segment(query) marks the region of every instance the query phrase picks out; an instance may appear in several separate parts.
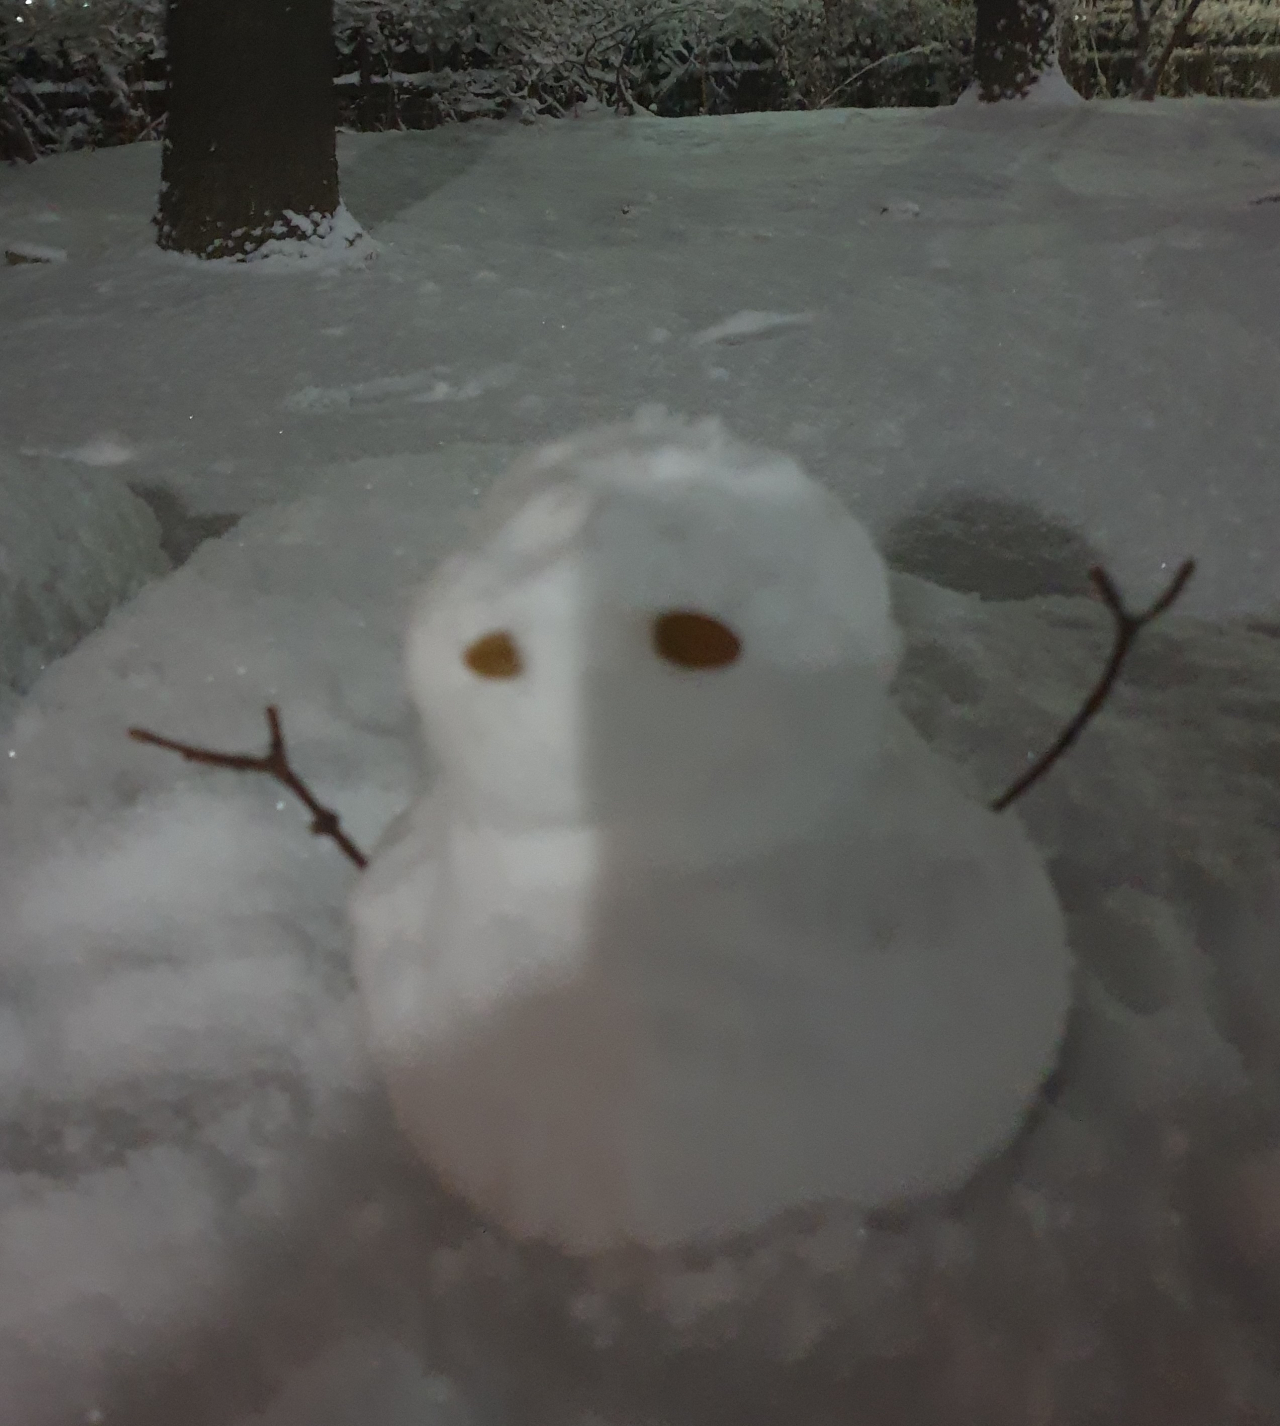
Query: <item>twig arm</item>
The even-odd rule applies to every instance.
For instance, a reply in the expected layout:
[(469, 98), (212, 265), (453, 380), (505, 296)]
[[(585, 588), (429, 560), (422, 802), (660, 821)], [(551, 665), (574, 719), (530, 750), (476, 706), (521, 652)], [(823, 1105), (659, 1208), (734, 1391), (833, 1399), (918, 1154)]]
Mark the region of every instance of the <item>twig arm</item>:
[(1168, 587), (1144, 612), (1135, 615), (1126, 610), (1114, 583), (1100, 566), (1093, 567), (1088, 575), (1114, 618), (1116, 627), (1115, 640), (1104, 672), (1077, 712), (1047, 751), (1002, 794), (990, 804), (993, 811), (999, 812), (1005, 809), (1043, 775), (1074, 743), (1104, 703), (1118, 676), (1125, 659), (1139, 631), (1166, 610), (1180, 595), (1195, 570), (1195, 561), (1189, 558), (1178, 569)]
[(319, 802), (289, 764), (278, 706), (271, 705), (265, 710), (271, 739), (266, 755), (230, 754), (176, 741), (141, 728), (130, 727), (127, 735), (135, 741), (163, 748), (177, 753), (186, 760), (208, 766), (267, 773), (296, 795), (312, 814), (311, 832), (316, 835), (329, 837), (358, 868), (364, 869), (368, 859), (343, 831), (337, 814)]

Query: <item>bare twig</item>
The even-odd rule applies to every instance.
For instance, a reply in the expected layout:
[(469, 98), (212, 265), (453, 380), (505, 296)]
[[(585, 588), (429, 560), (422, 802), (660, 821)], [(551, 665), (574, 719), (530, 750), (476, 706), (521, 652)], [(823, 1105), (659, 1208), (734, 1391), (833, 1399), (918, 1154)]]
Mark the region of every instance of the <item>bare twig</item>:
[(928, 52), (939, 47), (935, 42), (918, 45), (903, 51), (887, 54), (861, 68), (843, 81), (819, 101), (818, 108), (826, 108), (835, 97), (863, 76), (889, 61), (906, 58), (921, 53)]
[(309, 789), (291, 768), (287, 756), (278, 707), (271, 705), (265, 710), (270, 733), (270, 747), (265, 755), (229, 754), (175, 741), (140, 728), (130, 727), (127, 734), (134, 740), (177, 752), (186, 760), (211, 766), (266, 773), (274, 777), (297, 796), (314, 816), (310, 828), (313, 834), (330, 837), (357, 867), (363, 869), (367, 864), (367, 858), (342, 830), (337, 814), (317, 801)]
[(616, 96), (615, 113), (634, 116), (639, 107), (627, 83), (625, 72), (628, 51), (623, 51), (618, 60), (615, 75)]
[(135, 137), (134, 142), (146, 141), (152, 134), (161, 135), (166, 126), (167, 114), (161, 113), (149, 122)]
[(993, 811), (1002, 811), (1042, 777), (1074, 742), (1103, 704), (1139, 631), (1166, 610), (1179, 596), (1194, 572), (1196, 562), (1189, 558), (1180, 566), (1166, 590), (1141, 614), (1132, 614), (1126, 610), (1112, 580), (1100, 566), (1091, 567), (1088, 575), (1115, 619), (1116, 633), (1111, 656), (1100, 679), (1079, 710), (1049, 749), (999, 797), (990, 804)]

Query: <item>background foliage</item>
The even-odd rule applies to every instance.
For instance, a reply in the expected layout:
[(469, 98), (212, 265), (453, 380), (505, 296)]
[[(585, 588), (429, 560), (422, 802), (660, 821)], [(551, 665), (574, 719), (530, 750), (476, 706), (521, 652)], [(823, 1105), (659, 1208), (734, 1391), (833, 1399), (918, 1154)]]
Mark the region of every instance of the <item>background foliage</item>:
[[(479, 116), (563, 114), (586, 102), (645, 107), (665, 116), (838, 105), (927, 105), (950, 102), (970, 80), (974, 0), (526, 0), (336, 0), (335, 72), (344, 122), (358, 128), (422, 127)], [(164, 122), (164, 0), (0, 0), (0, 157), (32, 159), (36, 154), (155, 137)], [(1259, 98), (1280, 94), (1280, 4), (1275, 0), (1203, 0), (1187, 47), (1175, 52), (1162, 91)], [(1073, 0), (1062, 18), (1062, 63), (1071, 81), (1087, 96), (1127, 94), (1136, 64), (1131, 0)], [(1155, 17), (1150, 43), (1161, 46), (1184, 0), (1168, 0)]]

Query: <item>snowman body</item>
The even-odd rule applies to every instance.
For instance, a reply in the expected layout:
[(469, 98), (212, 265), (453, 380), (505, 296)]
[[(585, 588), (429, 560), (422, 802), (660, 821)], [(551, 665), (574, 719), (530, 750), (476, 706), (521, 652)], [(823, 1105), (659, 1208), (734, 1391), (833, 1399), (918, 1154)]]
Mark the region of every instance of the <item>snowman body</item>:
[(1043, 867), (1016, 819), (977, 805), (892, 706), (887, 691), (900, 651), (884, 567), (861, 525), (791, 462), (738, 445), (717, 425), (650, 416), (544, 448), (516, 469), (469, 546), (440, 567), (410, 620), (408, 677), (439, 772), (382, 841), (352, 898), (356, 971), (373, 1040), (402, 1129), (446, 1183), (512, 1234), (586, 1253), (634, 1242), (655, 1249), (747, 1232), (785, 1210), (839, 1199), (870, 1207), (955, 1187), (1011, 1138), (1054, 1060), (1070, 1000), (1071, 968), (1060, 911)]

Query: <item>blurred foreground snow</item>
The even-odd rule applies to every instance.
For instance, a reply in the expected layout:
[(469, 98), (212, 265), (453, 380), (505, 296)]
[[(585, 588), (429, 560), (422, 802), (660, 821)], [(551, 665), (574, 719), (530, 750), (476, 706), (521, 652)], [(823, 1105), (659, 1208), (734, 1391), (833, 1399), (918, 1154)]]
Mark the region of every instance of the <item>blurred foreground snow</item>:
[[(294, 762), (365, 848), (407, 800), (420, 773), (397, 649), (407, 596), (451, 542), (487, 473), (472, 450), (432, 459), (362, 462), (317, 496), (252, 516), (143, 593), (39, 680), (0, 751), (0, 1097), (4, 1111), (0, 1217), (0, 1419), (15, 1424), (199, 1422), (238, 1426), (419, 1426), (423, 1423), (614, 1421), (1023, 1423), (1051, 1410), (1062, 1421), (1276, 1419), (1280, 1396), (1266, 1332), (1280, 1301), (1280, 1262), (1265, 1248), (1265, 1147), (1279, 1136), (1280, 962), (1274, 954), (1280, 651), (1275, 632), (1168, 617), (1144, 635), (1123, 685), (1080, 745), (1019, 808), (1052, 870), (1084, 969), (1080, 1008), (1054, 1096), (1012, 1153), (956, 1200), (869, 1225), (848, 1214), (782, 1224), (709, 1260), (631, 1254), (582, 1266), (507, 1243), (442, 1194), (397, 1138), (363, 1051), (341, 906), (354, 872), (330, 843), (308, 836), (305, 813), (267, 779), (195, 768), (124, 738), (130, 723), (229, 750), (264, 746), (263, 705), (280, 703)], [(1097, 602), (1060, 596), (991, 604), (898, 574), (894, 596), (910, 642), (897, 697), (917, 725), (993, 794), (1050, 738), (1095, 677), (1109, 645), (1109, 618)]]

